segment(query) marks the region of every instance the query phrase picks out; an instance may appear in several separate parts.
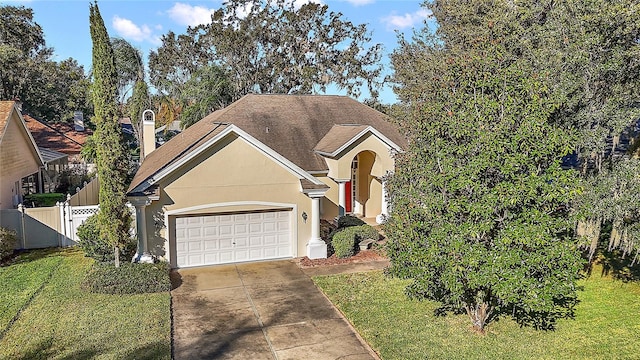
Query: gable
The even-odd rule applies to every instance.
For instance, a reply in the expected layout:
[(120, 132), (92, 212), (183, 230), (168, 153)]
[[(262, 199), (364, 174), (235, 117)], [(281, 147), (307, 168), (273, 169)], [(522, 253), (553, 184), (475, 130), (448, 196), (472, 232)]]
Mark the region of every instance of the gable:
[(37, 172), (43, 164), (41, 157), (30, 134), (27, 130), (15, 107), (8, 115), (5, 121), (1, 138), (0, 139), (0, 165), (2, 177), (14, 181)]
[(300, 180), (298, 175), (290, 171), (263, 152), (253, 146), (245, 139), (235, 134), (230, 134), (213, 145), (207, 148), (167, 176), (160, 180), (158, 184), (174, 203), (182, 207), (194, 206), (200, 204), (221, 203), (246, 200), (263, 199), (270, 197), (277, 199), (300, 195)]

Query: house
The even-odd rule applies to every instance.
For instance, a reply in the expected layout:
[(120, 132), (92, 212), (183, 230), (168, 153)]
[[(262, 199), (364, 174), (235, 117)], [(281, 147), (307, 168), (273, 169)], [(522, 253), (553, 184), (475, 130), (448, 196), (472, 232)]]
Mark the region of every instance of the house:
[(41, 121), (30, 115), (23, 113), (23, 118), (37, 145), (45, 163), (40, 176), (42, 183), (41, 187), (43, 192), (55, 192), (61, 182), (61, 176), (64, 171), (74, 168), (79, 173), (84, 173), (92, 171), (92, 166), (85, 163), (80, 154), (83, 146), (87, 139), (92, 133), (90, 129), (85, 129), (84, 126), (72, 125), (65, 123), (48, 123)]
[(39, 172), (44, 163), (36, 144), (27, 127), (15, 101), (0, 101), (0, 209), (8, 209), (15, 208), (21, 201), (24, 194), (38, 191), (39, 178)]
[[(247, 95), (224, 109), (214, 112), (154, 150), (155, 141), (145, 142), (145, 157), (128, 190), (129, 199), (136, 208), (139, 243), (140, 261), (147, 260), (152, 255), (163, 257), (174, 267), (183, 267), (297, 257), (323, 258), (327, 256), (326, 245), (320, 237), (320, 219), (331, 219), (347, 213), (366, 218), (370, 221), (382, 221), (386, 212), (384, 176), (394, 169), (394, 153), (400, 151), (407, 143), (385, 115), (348, 97), (339, 96)], [(144, 121), (143, 137), (153, 136), (153, 122)]]

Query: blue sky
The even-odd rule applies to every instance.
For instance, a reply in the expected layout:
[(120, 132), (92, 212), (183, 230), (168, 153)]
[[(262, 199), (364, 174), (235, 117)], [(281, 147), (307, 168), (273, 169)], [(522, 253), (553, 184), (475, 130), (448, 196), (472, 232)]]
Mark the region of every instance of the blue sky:
[[(184, 33), (188, 25), (195, 25), (209, 21), (209, 14), (221, 6), (223, 0), (195, 1), (182, 0), (142, 1), (103, 0), (98, 2), (103, 19), (110, 35), (124, 38), (143, 52), (145, 59), (150, 51), (160, 45), (160, 36), (171, 30), (177, 33)], [(71, 57), (84, 65), (86, 71), (91, 67), (91, 41), (89, 31), (88, 17), (90, 0), (32, 0), (30, 1), (0, 1), (2, 5), (23, 5), (34, 10), (35, 21), (43, 28), (47, 45), (54, 48), (57, 61)], [(292, 0), (298, 5), (307, 2), (321, 2), (329, 6), (329, 10), (341, 12), (345, 18), (357, 24), (366, 23), (372, 34), (372, 43), (383, 43), (385, 50), (384, 60), (386, 72), (390, 72), (388, 55), (397, 46), (396, 30), (409, 35), (414, 27), (421, 28), (430, 15), (421, 5), (421, 0)], [(396, 102), (396, 98), (391, 89), (387, 87), (381, 92), (382, 101), (386, 103)], [(329, 92), (339, 94), (336, 89)]]

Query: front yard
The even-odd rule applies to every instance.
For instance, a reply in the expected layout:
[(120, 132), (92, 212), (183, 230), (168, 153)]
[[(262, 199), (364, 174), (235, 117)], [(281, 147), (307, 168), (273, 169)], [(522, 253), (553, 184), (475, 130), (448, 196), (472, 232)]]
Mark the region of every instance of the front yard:
[(40, 250), (22, 254), (13, 265), (0, 268), (0, 354), (0, 358), (27, 359), (171, 359), (171, 349), (170, 296), (168, 292), (153, 294), (129, 295), (112, 295), (94, 294), (81, 289), (80, 285), (93, 260), (84, 257), (79, 250)]
[(599, 276), (597, 272), (589, 278), (580, 282), (584, 289), (579, 292), (580, 303), (577, 307), (574, 320), (560, 320), (555, 331), (538, 331), (531, 328), (520, 328), (512, 319), (504, 318), (489, 325), (487, 335), (477, 335), (472, 332), (467, 315), (437, 317), (432, 314), (437, 306), (435, 302), (408, 300), (404, 293), (406, 281), (386, 278), (380, 270), (375, 272), (314, 277), (314, 281), (346, 316), (365, 340), (386, 360), (400, 359), (640, 359), (640, 283), (626, 283)]

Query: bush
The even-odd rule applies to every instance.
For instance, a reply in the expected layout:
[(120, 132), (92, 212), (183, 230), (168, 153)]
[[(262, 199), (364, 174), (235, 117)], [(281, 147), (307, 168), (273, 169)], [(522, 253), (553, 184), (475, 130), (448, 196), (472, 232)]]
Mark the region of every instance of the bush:
[[(114, 251), (113, 247), (101, 238), (100, 235), (98, 225), (98, 215), (93, 215), (86, 220), (83, 224), (79, 226), (77, 231), (78, 239), (77, 244), (82, 249), (86, 256), (94, 259), (99, 262), (111, 262), (115, 260)], [(135, 253), (137, 245), (135, 239), (131, 238), (129, 240), (121, 250), (121, 260), (126, 257), (132, 257)]]
[(25, 206), (36, 207), (48, 207), (56, 205), (57, 202), (63, 202), (65, 199), (65, 195), (62, 193), (40, 193), (38, 194), (33, 194), (25, 195), (23, 203)]
[(17, 236), (15, 231), (0, 227), (0, 260), (1, 260), (9, 256), (14, 252), (17, 241)]
[(162, 292), (171, 290), (171, 285), (169, 275), (170, 269), (168, 263), (162, 262), (155, 264), (142, 264), (123, 262), (118, 269), (112, 263), (100, 263), (96, 262), (88, 273), (82, 285), (86, 289), (94, 293), (115, 294), (132, 294)]
[(338, 219), (338, 229), (348, 227), (365, 225), (366, 223), (362, 220), (358, 218), (351, 215), (344, 215)]
[(369, 225), (365, 224), (366, 225), (347, 227), (339, 231), (333, 236), (332, 243), (335, 253), (338, 258), (346, 258), (354, 255), (357, 244), (364, 239), (372, 239), (377, 241), (379, 238), (379, 234), (376, 229)]

